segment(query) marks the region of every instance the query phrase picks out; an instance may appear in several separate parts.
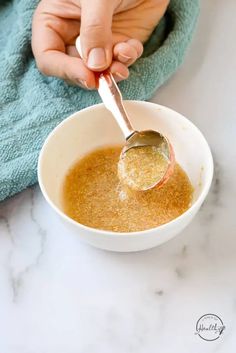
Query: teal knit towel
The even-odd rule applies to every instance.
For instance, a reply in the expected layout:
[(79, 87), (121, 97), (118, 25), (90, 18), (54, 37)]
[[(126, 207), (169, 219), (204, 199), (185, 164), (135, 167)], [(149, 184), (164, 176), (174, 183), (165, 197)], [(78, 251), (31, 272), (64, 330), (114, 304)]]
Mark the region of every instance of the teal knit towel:
[[(61, 80), (54, 78), (43, 77), (36, 68), (30, 45), (32, 15), (37, 4), (38, 0), (1, 0), (0, 9), (0, 140), (0, 201), (37, 182), (37, 160), (40, 149), (47, 135), (60, 121), (74, 112), (90, 105), (101, 102), (96, 91), (86, 91), (77, 87), (71, 87)], [(125, 99), (145, 100), (150, 98), (161, 84), (166, 81), (182, 62), (184, 54), (192, 36), (199, 10), (198, 0), (172, 0), (165, 16), (155, 30), (145, 47), (143, 57), (139, 59), (137, 63), (131, 67), (129, 79), (119, 84)]]

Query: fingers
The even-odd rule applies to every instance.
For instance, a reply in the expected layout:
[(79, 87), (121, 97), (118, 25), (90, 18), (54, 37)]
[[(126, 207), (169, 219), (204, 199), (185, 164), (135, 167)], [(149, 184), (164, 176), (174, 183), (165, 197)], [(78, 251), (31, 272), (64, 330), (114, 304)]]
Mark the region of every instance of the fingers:
[(112, 20), (113, 14), (117, 1), (115, 0), (93, 0), (91, 7), (91, 2), (86, 0), (81, 0), (81, 23), (80, 34), (82, 54), (84, 60), (89, 69), (96, 71), (100, 71), (104, 70), (110, 66), (112, 59)]
[(50, 76), (55, 76), (72, 82), (75, 84), (83, 85), (89, 88), (93, 88), (96, 86), (94, 73), (89, 70), (80, 58), (67, 55), (66, 50), (72, 51), (72, 48), (66, 48), (63, 40), (56, 30), (51, 29), (53, 23), (54, 25), (54, 16), (48, 17), (52, 22), (47, 21), (47, 22), (41, 20), (42, 16), (37, 16), (37, 12), (34, 18), (32, 28), (32, 48), (38, 68), (44, 74)]
[(95, 88), (96, 84), (95, 81), (95, 77), (93, 73), (83, 63), (82, 59), (74, 57), (69, 56), (66, 54), (58, 51), (48, 50), (41, 55), (36, 61), (39, 69), (42, 73), (48, 76), (55, 76), (72, 82), (76, 85), (82, 85), (89, 89)]
[(128, 78), (129, 76), (129, 70), (126, 65), (123, 64), (118, 61), (113, 61), (110, 67), (110, 70), (114, 77), (117, 83), (118, 82)]
[(76, 49), (75, 45), (69, 45), (67, 46), (66, 47), (66, 52), (69, 56), (81, 58), (79, 54), (77, 49)]
[[(62, 18), (49, 14), (45, 18), (43, 9), (39, 8), (33, 20), (32, 33), (32, 47), (38, 68), (46, 75), (59, 77), (79, 85), (82, 85), (88, 88), (96, 88), (96, 83), (94, 71), (101, 71), (109, 67), (115, 78), (119, 81), (128, 77), (129, 72), (127, 67), (133, 63), (142, 53), (142, 45), (138, 40), (122, 38), (118, 39), (124, 41), (114, 45), (114, 34), (112, 37), (112, 19), (114, 8), (117, 4), (118, 0), (93, 0), (93, 7), (88, 6), (88, 0), (81, 0), (81, 13), (77, 14), (76, 21), (73, 17), (69, 22)], [(83, 57), (83, 61), (74, 46), (74, 39), (80, 30), (81, 44)], [(81, 27), (79, 30), (76, 22), (81, 14)]]
[(114, 61), (111, 65), (110, 69), (114, 76), (117, 82), (128, 78), (129, 74), (128, 66), (132, 65), (142, 54), (143, 50), (143, 46), (142, 46), (141, 42), (135, 39), (128, 39), (128, 40), (124, 42), (120, 42), (114, 45), (113, 52), (113, 57)]
[(141, 42), (135, 39), (130, 39), (125, 42), (121, 42), (116, 44), (113, 49), (113, 58), (128, 66), (132, 65), (142, 54), (143, 52), (143, 47)]
[[(129, 71), (127, 67), (131, 65), (142, 55), (143, 49), (141, 42), (135, 39), (130, 39), (126, 41), (118, 43), (114, 46), (113, 51), (113, 60), (111, 64), (110, 69), (117, 82), (128, 78), (129, 74)], [(80, 54), (81, 50), (80, 40), (77, 39), (77, 48), (72, 45), (66, 47), (66, 53), (71, 56), (80, 58)]]

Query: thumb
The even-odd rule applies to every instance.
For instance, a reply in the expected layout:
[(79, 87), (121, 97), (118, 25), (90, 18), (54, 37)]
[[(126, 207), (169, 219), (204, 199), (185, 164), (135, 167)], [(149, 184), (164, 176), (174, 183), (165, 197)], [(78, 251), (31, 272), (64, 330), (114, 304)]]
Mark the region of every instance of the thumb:
[(100, 71), (104, 70), (110, 66), (112, 59), (112, 19), (116, 1), (106, 0), (93, 0), (91, 5), (91, 1), (85, 0), (81, 0), (81, 22), (80, 35), (82, 54), (84, 60), (89, 69), (96, 71)]

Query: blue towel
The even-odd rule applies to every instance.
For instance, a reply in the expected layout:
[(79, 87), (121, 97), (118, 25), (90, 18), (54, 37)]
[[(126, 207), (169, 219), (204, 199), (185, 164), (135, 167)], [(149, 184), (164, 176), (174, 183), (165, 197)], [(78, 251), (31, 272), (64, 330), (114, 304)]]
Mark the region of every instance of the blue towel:
[[(46, 137), (55, 126), (66, 117), (74, 112), (90, 105), (98, 103), (100, 99), (96, 91), (86, 91), (77, 87), (68, 86), (65, 82), (56, 78), (45, 77), (37, 70), (31, 50), (31, 25), (32, 15), (37, 5), (38, 0), (1, 0), (0, 9), (0, 141), (0, 201), (10, 196), (37, 182), (37, 160), (40, 149)], [(192, 36), (199, 10), (199, 0), (172, 0), (165, 15), (146, 44), (143, 56), (131, 67), (129, 79), (119, 84), (125, 99), (146, 100), (153, 96), (158, 87), (170, 77), (182, 62), (184, 54)]]

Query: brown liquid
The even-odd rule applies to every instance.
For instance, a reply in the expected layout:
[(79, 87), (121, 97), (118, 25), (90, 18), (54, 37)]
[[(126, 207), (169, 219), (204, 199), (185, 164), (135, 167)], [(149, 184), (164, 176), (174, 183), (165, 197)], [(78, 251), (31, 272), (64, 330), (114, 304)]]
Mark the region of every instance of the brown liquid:
[(168, 222), (179, 216), (189, 208), (192, 200), (193, 188), (186, 174), (177, 163), (174, 172), (166, 184), (160, 189), (154, 188), (148, 191), (135, 191), (130, 189), (126, 186), (120, 183), (117, 173), (117, 165), (120, 157), (121, 147), (107, 147), (95, 151), (87, 155), (76, 163), (68, 172), (65, 179), (63, 187), (63, 205), (65, 213), (75, 221), (93, 228), (118, 232), (131, 232), (144, 230), (156, 227), (160, 225)]
[(118, 174), (121, 181), (132, 189), (139, 191), (148, 189), (152, 187), (160, 181), (166, 173), (168, 165), (168, 160), (159, 151), (157, 147), (153, 146), (144, 146), (140, 147), (132, 148), (125, 153), (120, 159), (118, 165)]

